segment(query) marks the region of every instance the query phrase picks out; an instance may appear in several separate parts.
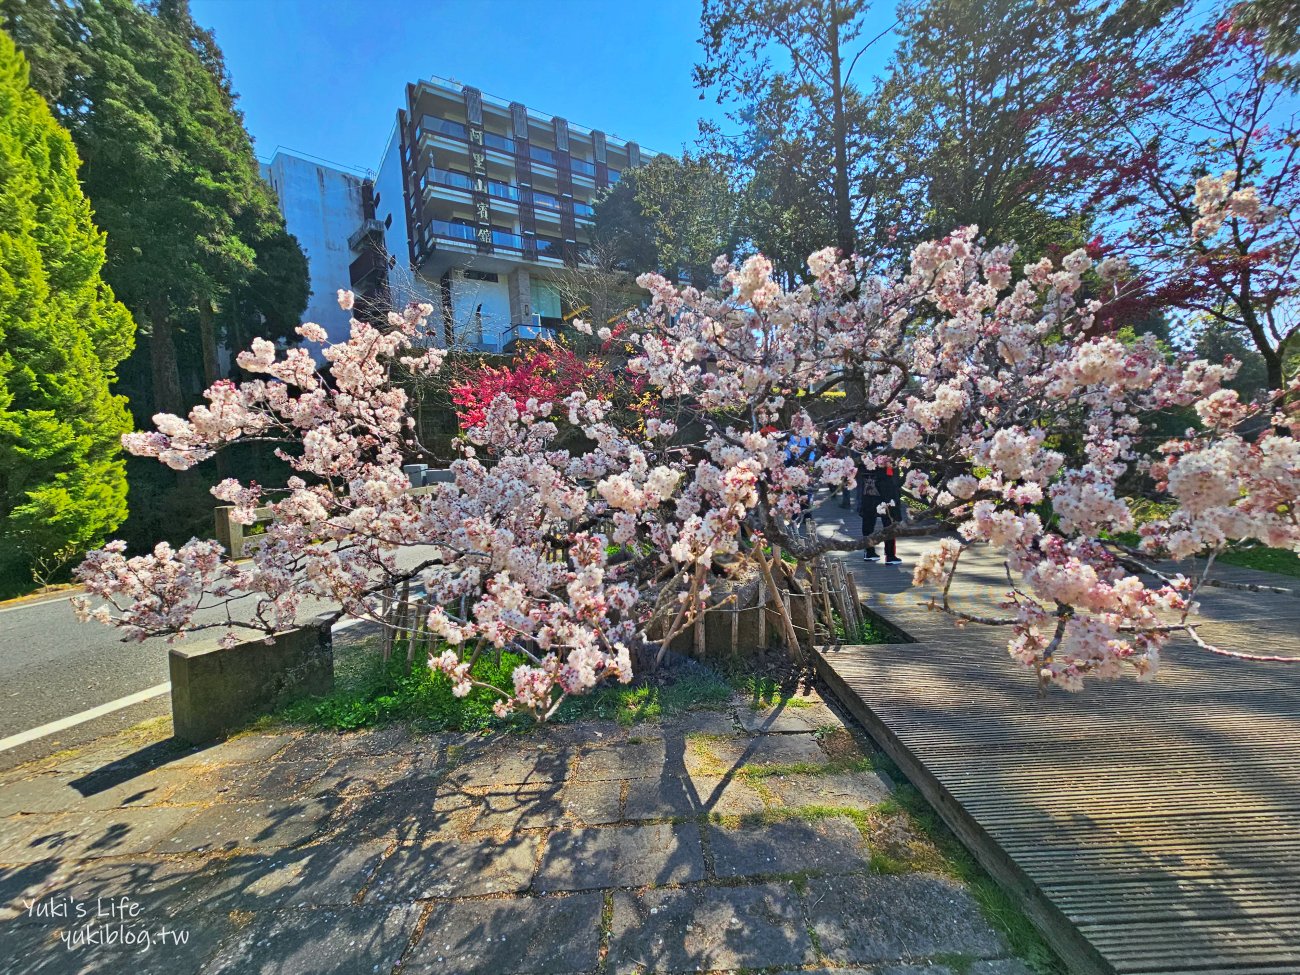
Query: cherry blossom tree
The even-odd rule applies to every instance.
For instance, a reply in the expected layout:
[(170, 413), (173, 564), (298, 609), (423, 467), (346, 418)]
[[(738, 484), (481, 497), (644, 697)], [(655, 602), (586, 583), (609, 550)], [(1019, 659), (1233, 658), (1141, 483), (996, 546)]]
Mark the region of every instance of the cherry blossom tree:
[[(863, 256), (841, 261), (831, 248), (809, 257), (810, 283), (783, 291), (763, 256), (715, 264), (717, 288), (676, 287), (658, 274), (639, 278), (652, 300), (619, 338), (634, 348), (626, 368), (659, 395), (660, 414), (633, 427), (613, 421), (609, 395), (577, 389), (555, 403), (498, 394), (468, 433), (450, 483), (410, 494), (400, 465), (418, 452), (400, 378), (441, 369), (444, 352), (426, 345), (427, 306), (413, 306), (381, 328), (357, 321), (347, 341), (329, 345), (318, 325), (301, 326), (303, 339), (323, 343), (324, 372), (308, 352), (257, 341), (239, 364), (265, 377), (243, 384), (217, 383), (188, 418), (159, 415), (156, 432), (128, 436), (127, 449), (185, 470), (239, 439), (276, 440), (297, 474), (277, 490), (227, 479), (214, 490), (245, 521), (268, 502), (275, 517), (251, 562), (231, 564), (209, 540), (131, 557), (118, 542), (90, 554), (79, 571), (87, 591), (80, 610), (139, 639), (215, 627), (269, 633), (294, 625), (306, 598), (331, 601), (341, 615), (377, 620), (385, 597), (400, 583), (423, 587), (433, 607), (424, 623), (442, 642), (430, 662), (468, 694), (476, 654), (506, 647), (526, 657), (497, 701), (498, 714), (520, 709), (545, 718), (565, 696), (631, 676), (632, 662), (665, 645), (720, 599), (726, 581), (755, 570), (776, 588), (769, 548), (779, 545), (802, 565), (900, 536), (937, 539), (915, 566), (915, 582), (938, 582), (937, 608), (967, 622), (1007, 626), (1010, 653), (1047, 683), (1078, 689), (1085, 678), (1155, 674), (1161, 649), (1177, 631), (1196, 633), (1195, 598), (1204, 578), (1155, 571), (1147, 556), (1213, 553), (1241, 538), (1300, 550), (1295, 502), (1300, 484), (1299, 416), (1279, 405), (1268, 433), (1250, 441), (1236, 431), (1266, 407), (1219, 388), (1233, 367), (1167, 357), (1151, 337), (1128, 345), (1092, 329), (1103, 301), (1081, 297), (1083, 276), (1095, 274), (1116, 295), (1122, 267), (1078, 252), (1016, 268), (1014, 246), (983, 247), (973, 226), (916, 248), (902, 273), (879, 273)], [(784, 448), (792, 434), (817, 443), (845, 424), (866, 469), (888, 463), (902, 470), (911, 519), (861, 538), (790, 531), (810, 486), (854, 486), (860, 464), (820, 451), (815, 469), (785, 465)], [(989, 545), (1005, 560), (1008, 582), (1003, 615), (988, 617), (965, 611), (948, 593), (966, 550)], [(1123, 549), (1107, 539), (1134, 526), (1117, 484), (1127, 472), (1147, 468), (1179, 506), (1169, 519), (1143, 526), (1141, 547)], [(1148, 461), (1138, 450), (1150, 412), (1192, 406), (1203, 422)], [(555, 446), (565, 427), (581, 432), (579, 448)]]

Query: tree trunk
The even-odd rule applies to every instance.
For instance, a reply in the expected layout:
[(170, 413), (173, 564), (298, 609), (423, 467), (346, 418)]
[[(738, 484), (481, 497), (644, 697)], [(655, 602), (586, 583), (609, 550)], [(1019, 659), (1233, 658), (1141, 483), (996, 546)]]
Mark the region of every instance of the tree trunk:
[(846, 258), (856, 250), (856, 233), (851, 210), (848, 164), (847, 133), (844, 106), (844, 94), (839, 42), (838, 8), (835, 0), (831, 0), (829, 7), (830, 20), (829, 37), (832, 79), (832, 98), (835, 169), (833, 182), (837, 241), (837, 246)]
[(199, 301), (200, 338), (201, 342), (204, 383), (205, 388), (212, 386), (220, 378), (219, 369), (219, 354), (215, 322), (211, 305), (208, 300), (204, 299)]
[(174, 327), (170, 318), (168, 302), (160, 298), (151, 304), (151, 334), (150, 345), (152, 380), (152, 400), (154, 413), (166, 413), (179, 414), (182, 407), (180, 381), (174, 337)]

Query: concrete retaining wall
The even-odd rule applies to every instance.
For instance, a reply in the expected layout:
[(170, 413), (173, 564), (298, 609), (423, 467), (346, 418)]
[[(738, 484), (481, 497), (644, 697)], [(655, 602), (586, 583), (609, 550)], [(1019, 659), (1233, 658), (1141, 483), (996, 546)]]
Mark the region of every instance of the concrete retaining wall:
[(302, 627), (276, 635), (270, 644), (261, 639), (250, 640), (224, 650), (208, 642), (197, 645), (172, 647), (169, 656), (174, 734), (178, 740), (193, 743), (212, 741), (246, 724), (249, 720), (270, 711), (290, 697), (300, 694), (324, 694), (333, 688), (332, 638), (329, 624), (322, 618)]

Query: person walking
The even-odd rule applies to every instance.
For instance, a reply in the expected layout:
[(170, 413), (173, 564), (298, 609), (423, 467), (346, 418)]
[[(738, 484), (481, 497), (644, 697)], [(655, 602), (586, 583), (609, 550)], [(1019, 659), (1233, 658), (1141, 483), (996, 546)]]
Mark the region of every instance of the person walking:
[(787, 442), (784, 457), (784, 463), (786, 467), (800, 466), (807, 467), (809, 474), (809, 485), (799, 513), (796, 517), (795, 522), (801, 522), (803, 517), (813, 505), (816, 485), (813, 467), (817, 458), (816, 447), (811, 437), (791, 434)]
[[(856, 452), (852, 450), (851, 439), (848, 426), (842, 426), (838, 432), (836, 440), (835, 456), (853, 459), (857, 459)], [(842, 487), (840, 508), (845, 509), (851, 509), (854, 500), (853, 493), (847, 483)]]
[[(878, 521), (884, 530), (901, 520), (901, 485), (891, 460), (879, 464), (864, 477), (862, 498), (860, 508), (862, 519), (862, 530), (864, 537), (875, 533)], [(898, 558), (895, 538), (891, 536), (884, 540), (885, 564), (892, 565), (902, 564), (902, 560)], [(865, 561), (876, 562), (880, 560), (874, 544), (865, 550)]]

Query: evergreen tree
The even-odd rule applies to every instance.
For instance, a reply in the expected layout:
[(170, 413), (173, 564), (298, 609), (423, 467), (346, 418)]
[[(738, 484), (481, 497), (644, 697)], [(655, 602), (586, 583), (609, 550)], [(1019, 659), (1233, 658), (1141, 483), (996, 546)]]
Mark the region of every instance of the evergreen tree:
[(642, 167), (625, 171), (620, 180), (595, 206), (596, 241), (613, 249), (616, 265), (633, 273), (656, 267), (675, 280), (683, 273), (698, 283), (710, 280), (712, 262), (718, 255), (732, 252), (740, 242), (740, 199), (731, 186), (731, 176), (719, 156), (686, 154), (679, 159), (661, 154)]
[(124, 398), (110, 394), (115, 368), (132, 349), (134, 331), (133, 319), (100, 276), (105, 262), (105, 236), (93, 223), (91, 207), (78, 184), (78, 156), (70, 137), (57, 123), (39, 94), (29, 86), (28, 65), (8, 35), (0, 31), (0, 540), (0, 588), (9, 593), (23, 589), (33, 573), (47, 575), (62, 562), (99, 543), (125, 519), (127, 486), (119, 439), (131, 426)]
[(31, 58), (42, 66), (41, 77), (59, 85), (43, 93), (70, 129), (85, 162), (82, 180), (110, 240), (106, 277), (148, 332), (140, 354), (123, 371), (136, 414), (182, 411), (189, 395), (218, 376), (217, 348), (223, 339), (245, 339), (253, 325), (279, 327), (285, 336), (305, 306), (308, 291), (305, 259), (293, 238), (286, 233), (271, 193), (261, 176), (221, 56), (210, 34), (194, 25), (184, 0), (164, 0), (150, 8), (129, 0), (0, 0), (0, 11)]
[[(784, 223), (801, 223), (808, 209), (828, 217), (834, 234), (818, 246), (834, 243), (846, 254), (858, 249), (860, 225), (889, 162), (876, 151), (881, 144), (876, 130), (882, 115), (864, 99), (854, 73), (865, 53), (884, 36), (872, 28), (868, 0), (702, 0), (701, 41), (706, 57), (695, 69), (696, 86), (735, 106), (731, 118), (743, 128), (735, 156), (751, 177), (761, 175), (767, 184), (768, 216)], [(796, 184), (810, 197), (786, 199), (771, 190), (781, 188), (771, 182), (792, 149), (806, 169)], [(794, 255), (771, 255), (780, 266), (795, 261)]]
[(892, 211), (882, 208), (877, 218), (899, 229), (895, 243), (904, 249), (925, 238), (944, 235), (959, 226), (975, 224), (990, 241), (1017, 240), (1026, 259), (1056, 249), (1070, 249), (1084, 242), (1085, 229), (1074, 219), (1058, 220), (1053, 214), (1073, 188), (1059, 166), (1060, 139), (1042, 119), (1048, 108), (1059, 101), (1087, 63), (1084, 53), (1099, 35), (1098, 24), (1106, 3), (1089, 7), (1024, 0), (925, 0), (901, 7), (900, 42), (888, 74), (875, 95), (897, 120), (892, 155), (901, 161), (902, 175)]

